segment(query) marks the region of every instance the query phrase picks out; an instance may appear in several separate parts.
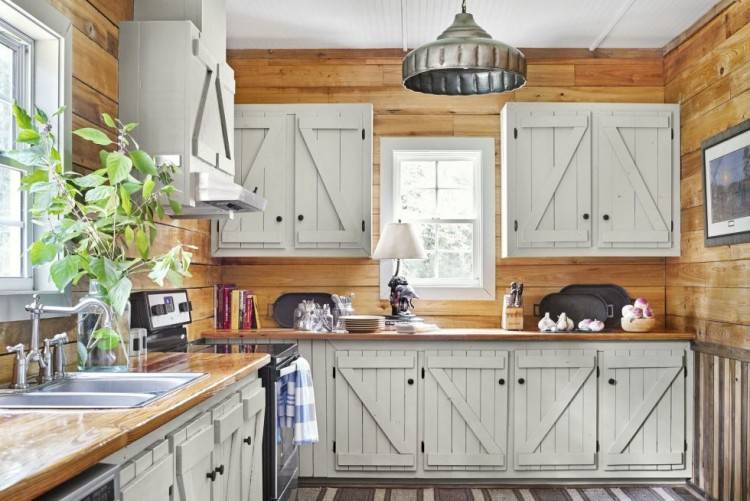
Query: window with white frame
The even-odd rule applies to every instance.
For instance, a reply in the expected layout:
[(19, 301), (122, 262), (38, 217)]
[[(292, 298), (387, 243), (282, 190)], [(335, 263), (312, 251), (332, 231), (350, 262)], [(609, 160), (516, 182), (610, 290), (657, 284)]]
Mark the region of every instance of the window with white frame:
[[(426, 260), (407, 260), (402, 263), (402, 273), (415, 288), (420, 297), (431, 299), (493, 299), (495, 294), (494, 173), (494, 140), (490, 138), (383, 138), (381, 144), (381, 228), (388, 222), (400, 220), (416, 225), (427, 255)], [(393, 272), (393, 262), (387, 261), (381, 263), (381, 297), (387, 296), (387, 282)]]
[(24, 308), (34, 292), (44, 293), (44, 304), (61, 305), (70, 304), (70, 294), (57, 292), (49, 277), (49, 267), (31, 268), (28, 260), (27, 249), (41, 229), (31, 221), (28, 211), (28, 195), (20, 190), (21, 179), (25, 174), (25, 167), (4, 156), (3, 152), (20, 147), (15, 142), (16, 133), (12, 110), (12, 102), (17, 102), (32, 115), (37, 107), (51, 114), (61, 107), (66, 107), (66, 111), (51, 118), (49, 124), (58, 139), (57, 149), (62, 153), (64, 169), (70, 168), (71, 152), (71, 117), (70, 106), (72, 90), (71, 62), (72, 58), (72, 25), (70, 20), (46, 1), (32, 0), (0, 0), (0, 322), (29, 318)]
[[(23, 170), (3, 162), (0, 157), (0, 289), (27, 290), (33, 288), (33, 282), (28, 262), (26, 250), (29, 244), (30, 227), (26, 207), (26, 194), (20, 191)], [(16, 132), (12, 111), (12, 106), (14, 102), (28, 109), (30, 97), (33, 41), (4, 22), (0, 21), (0, 152), (14, 149)]]

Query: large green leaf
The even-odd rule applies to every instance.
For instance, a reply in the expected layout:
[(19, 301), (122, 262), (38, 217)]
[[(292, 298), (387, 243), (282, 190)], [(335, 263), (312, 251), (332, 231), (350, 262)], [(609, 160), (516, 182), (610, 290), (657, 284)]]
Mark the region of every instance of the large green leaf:
[(64, 290), (71, 281), (75, 278), (78, 273), (80, 264), (80, 257), (76, 255), (70, 255), (53, 263), (50, 268), (50, 274), (55, 284), (60, 291)]
[(54, 260), (58, 252), (57, 246), (44, 242), (41, 240), (36, 240), (31, 246), (29, 250), (29, 255), (32, 265), (42, 265)]
[(25, 189), (29, 189), (33, 185), (37, 183), (48, 183), (49, 179), (49, 171), (42, 169), (36, 169), (21, 179), (22, 187)]
[(128, 153), (136, 169), (143, 174), (151, 175), (153, 176), (157, 174), (157, 170), (154, 162), (152, 158), (146, 153), (140, 150), (135, 150)]
[(105, 146), (112, 144), (112, 141), (105, 133), (98, 129), (94, 128), (81, 128), (72, 132), (82, 138), (86, 140), (94, 143), (98, 145)]
[(130, 195), (127, 191), (127, 189), (121, 184), (119, 189), (120, 199), (120, 204), (123, 210), (126, 214), (130, 214), (132, 210), (131, 200), (130, 199)]
[(175, 215), (178, 215), (182, 213), (182, 206), (179, 202), (175, 200), (170, 198), (169, 201), (170, 206)]
[(27, 112), (23, 108), (19, 107), (15, 102), (13, 105), (13, 113), (15, 117), (17, 126), (21, 129), (33, 129), (33, 126), (31, 118)]
[(86, 192), (85, 198), (86, 202), (95, 202), (106, 199), (112, 196), (115, 192), (115, 188), (112, 186), (98, 186)]
[(132, 289), (132, 282), (126, 277), (122, 277), (115, 285), (108, 290), (108, 295), (110, 304), (119, 316), (123, 313)]
[(99, 186), (103, 184), (107, 180), (102, 176), (93, 173), (84, 176), (72, 179), (74, 183), (80, 187), (87, 188), (91, 188)]
[(101, 115), (103, 120), (106, 125), (112, 128), (115, 128), (116, 126), (115, 122), (111, 116), (107, 113), (102, 113)]
[(148, 258), (149, 248), (150, 247), (149, 240), (147, 235), (141, 227), (136, 229), (135, 235), (135, 239), (136, 247), (140, 254), (142, 258), (146, 259)]
[(40, 138), (40, 134), (36, 130), (32, 129), (23, 129), (19, 131), (17, 137), (17, 141), (23, 143), (35, 144), (39, 142)]
[(109, 178), (110, 184), (117, 184), (127, 179), (133, 166), (132, 160), (120, 152), (112, 152), (107, 156), (106, 165), (107, 171)]
[(39, 124), (46, 125), (48, 122), (48, 118), (45, 112), (39, 108), (37, 107), (36, 106), (34, 118)]
[(111, 328), (107, 327), (103, 327), (93, 332), (92, 336), (96, 341), (97, 348), (104, 350), (113, 350), (117, 348), (120, 342), (120, 337), (118, 333)]
[(147, 175), (143, 182), (142, 196), (144, 200), (150, 197), (152, 193), (155, 186), (155, 182), (153, 180), (151, 175)]

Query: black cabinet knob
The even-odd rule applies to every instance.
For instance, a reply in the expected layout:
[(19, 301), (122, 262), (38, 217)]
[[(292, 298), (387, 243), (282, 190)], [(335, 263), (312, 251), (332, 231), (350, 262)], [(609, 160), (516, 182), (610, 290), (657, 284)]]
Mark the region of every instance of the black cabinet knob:
[(283, 217), (281, 216), (277, 216), (276, 219), (277, 222), (281, 222), (283, 221)]
[(603, 216), (603, 220), (608, 221), (610, 218), (611, 217), (607, 214), (604, 214)]
[(504, 378), (500, 378), (498, 381), (498, 384), (501, 385), (505, 385), (505, 380)]
[(588, 220), (590, 217), (589, 213), (584, 213), (582, 217), (583, 217), (584, 220)]
[(298, 221), (303, 221), (304, 219), (304, 215), (300, 214), (297, 217)]
[(208, 477), (213, 483), (216, 479), (217, 475), (216, 471), (212, 471), (206, 474), (207, 479)]
[(250, 436), (247, 437), (243, 439), (244, 444), (251, 445), (252, 441), (252, 437)]
[(522, 385), (523, 384), (525, 383), (525, 379), (523, 378), (519, 378), (518, 381), (518, 383)]
[(409, 378), (407, 381), (407, 382), (409, 385), (413, 385), (414, 384), (414, 380), (413, 378)]
[(614, 378), (610, 378), (608, 381), (608, 382), (610, 385), (614, 385), (616, 384), (616, 380)]
[(224, 466), (223, 464), (215, 468), (215, 472), (219, 474), (219, 475), (223, 475), (224, 473)]

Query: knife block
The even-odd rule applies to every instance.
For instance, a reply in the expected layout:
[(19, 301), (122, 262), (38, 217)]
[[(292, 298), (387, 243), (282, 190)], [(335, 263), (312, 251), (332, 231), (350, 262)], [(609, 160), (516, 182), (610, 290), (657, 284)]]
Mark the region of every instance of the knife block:
[(508, 304), (509, 300), (509, 296), (505, 296), (503, 302), (501, 320), (501, 328), (507, 330), (523, 330), (524, 324), (523, 308), (511, 306)]

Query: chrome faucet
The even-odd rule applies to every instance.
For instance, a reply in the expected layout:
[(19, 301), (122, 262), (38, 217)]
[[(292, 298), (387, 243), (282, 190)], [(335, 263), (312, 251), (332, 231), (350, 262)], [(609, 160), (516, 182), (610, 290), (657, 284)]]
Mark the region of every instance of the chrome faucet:
[[(67, 340), (67, 335), (59, 334), (50, 339), (44, 341), (44, 350), (39, 350), (40, 338), (40, 320), (44, 313), (75, 314), (90, 310), (99, 310), (102, 316), (103, 327), (112, 327), (113, 314), (111, 308), (98, 298), (90, 297), (83, 298), (73, 307), (43, 305), (39, 300), (39, 295), (34, 293), (32, 303), (24, 307), (31, 315), (31, 339), (29, 351), (24, 357), (24, 345), (20, 344), (12, 347), (7, 347), (7, 351), (16, 353), (13, 382), (14, 388), (23, 389), (28, 388), (27, 377), (27, 370), (30, 364), (35, 363), (39, 366), (39, 373), (38, 382), (49, 382), (54, 378), (64, 376), (64, 349), (63, 345)], [(53, 359), (52, 352), (53, 347), (56, 351)]]

